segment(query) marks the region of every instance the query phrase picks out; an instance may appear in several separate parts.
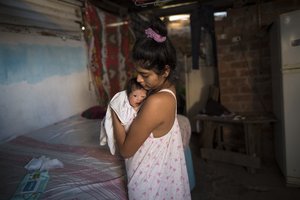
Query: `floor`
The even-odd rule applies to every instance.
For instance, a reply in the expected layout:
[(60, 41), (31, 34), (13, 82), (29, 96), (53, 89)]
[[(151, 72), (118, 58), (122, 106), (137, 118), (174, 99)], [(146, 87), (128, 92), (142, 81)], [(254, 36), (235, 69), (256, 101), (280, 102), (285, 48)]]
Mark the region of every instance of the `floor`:
[(283, 177), (279, 169), (274, 161), (263, 161), (261, 169), (258, 169), (255, 174), (248, 173), (244, 167), (215, 161), (205, 161), (200, 158), (198, 139), (198, 135), (194, 132), (191, 137), (191, 147), (195, 173), (196, 175), (196, 185), (191, 194), (192, 196), (192, 200), (295, 200), (300, 199), (300, 188), (290, 187), (286, 187)]

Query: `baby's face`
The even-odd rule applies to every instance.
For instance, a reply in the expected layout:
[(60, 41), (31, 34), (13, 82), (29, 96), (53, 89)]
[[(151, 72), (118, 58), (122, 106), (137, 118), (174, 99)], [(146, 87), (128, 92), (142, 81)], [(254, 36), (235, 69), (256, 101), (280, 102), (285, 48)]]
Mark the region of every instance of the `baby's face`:
[(130, 93), (128, 98), (129, 100), (130, 105), (135, 108), (139, 107), (143, 101), (146, 97), (146, 90), (142, 89), (137, 89), (135, 90)]

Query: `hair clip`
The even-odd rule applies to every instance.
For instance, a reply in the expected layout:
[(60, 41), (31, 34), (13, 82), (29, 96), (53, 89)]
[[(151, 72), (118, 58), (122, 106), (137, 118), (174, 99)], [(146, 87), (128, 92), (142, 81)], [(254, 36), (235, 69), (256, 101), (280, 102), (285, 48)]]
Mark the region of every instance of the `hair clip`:
[(166, 40), (166, 36), (162, 36), (157, 33), (151, 28), (147, 28), (145, 31), (145, 35), (146, 34), (148, 38), (152, 38), (154, 40), (159, 43), (164, 42)]

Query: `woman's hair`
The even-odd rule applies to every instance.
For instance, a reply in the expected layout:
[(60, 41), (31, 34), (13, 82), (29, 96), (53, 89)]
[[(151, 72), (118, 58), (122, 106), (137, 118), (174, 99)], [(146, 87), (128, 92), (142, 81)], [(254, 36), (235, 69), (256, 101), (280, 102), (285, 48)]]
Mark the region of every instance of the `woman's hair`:
[(177, 78), (175, 71), (177, 59), (176, 55), (176, 51), (172, 43), (167, 36), (168, 32), (166, 27), (164, 23), (157, 17), (150, 19), (148, 28), (145, 29), (143, 34), (141, 34), (139, 38), (137, 38), (132, 50), (132, 57), (133, 61), (140, 65), (143, 69), (152, 70), (159, 75), (163, 74), (166, 65), (170, 66), (170, 71), (169, 75), (167, 79), (171, 82), (175, 82)]
[(132, 78), (127, 81), (126, 88), (126, 92), (128, 96), (129, 96), (129, 95), (132, 91), (140, 89), (144, 89), (140, 83), (136, 81), (138, 80), (134, 77)]

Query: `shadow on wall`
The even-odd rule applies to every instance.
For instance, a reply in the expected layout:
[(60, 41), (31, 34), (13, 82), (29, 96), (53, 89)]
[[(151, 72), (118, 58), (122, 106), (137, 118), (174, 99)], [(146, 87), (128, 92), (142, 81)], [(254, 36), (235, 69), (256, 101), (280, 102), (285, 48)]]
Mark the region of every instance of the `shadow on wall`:
[(196, 132), (197, 129), (195, 120), (194, 119), (195, 115), (199, 114), (204, 109), (208, 99), (210, 85), (203, 85), (200, 89), (199, 87), (200, 92), (200, 96), (198, 97), (198, 101), (197, 101), (193, 104), (191, 106), (187, 111), (187, 115), (190, 120), (191, 124), (192, 131), (195, 132)]

